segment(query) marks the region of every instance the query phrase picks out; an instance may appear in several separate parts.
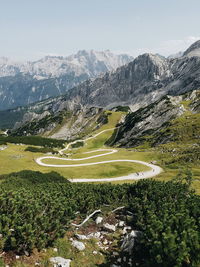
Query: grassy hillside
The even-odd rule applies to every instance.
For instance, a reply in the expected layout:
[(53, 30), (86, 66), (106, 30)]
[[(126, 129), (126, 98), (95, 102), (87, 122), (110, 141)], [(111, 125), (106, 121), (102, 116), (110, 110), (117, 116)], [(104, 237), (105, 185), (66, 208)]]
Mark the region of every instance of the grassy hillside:
[[(33, 143), (31, 143), (32, 147), (31, 152), (29, 146), (25, 145), (20, 145), (12, 144), (8, 143), (8, 147), (4, 150), (0, 152), (1, 160), (2, 164), (0, 166), (0, 174), (7, 174), (11, 172), (18, 171), (26, 169), (31, 170), (35, 170), (40, 171), (45, 173), (51, 171), (55, 171), (64, 176), (64, 177), (75, 178), (94, 178), (115, 177), (121, 175), (125, 175), (131, 173), (148, 170), (148, 167), (139, 164), (125, 163), (114, 163), (102, 165), (87, 166), (83, 167), (69, 168), (60, 168), (46, 167), (40, 166), (36, 164), (35, 159), (44, 155), (41, 150), (36, 147), (34, 148)], [(75, 158), (87, 157), (83, 153), (92, 151), (100, 148), (104, 148), (104, 144), (111, 135), (113, 130), (102, 133), (94, 139), (88, 140), (86, 144), (82, 147), (78, 148), (74, 148), (66, 152), (71, 154), (70, 157)], [(105, 156), (98, 158), (99, 161), (118, 159), (140, 159), (150, 160), (148, 153), (141, 157), (132, 153), (131, 151), (127, 151), (123, 149), (120, 149), (119, 152), (114, 154)], [(105, 124), (96, 131), (91, 134), (94, 135), (104, 130), (111, 129), (118, 123), (124, 113), (120, 112), (108, 112), (108, 120)], [(37, 137), (11, 137), (21, 143), (27, 143), (23, 140), (40, 140), (38, 139), (45, 140), (55, 141), (53, 139), (49, 139)], [(46, 163), (61, 164), (67, 164), (67, 162), (63, 162), (58, 160), (52, 160), (48, 159), (43, 161)], [(85, 160), (84, 163), (96, 162), (98, 159), (92, 159), (90, 160)], [(57, 140), (59, 144), (63, 144), (63, 140)], [(59, 151), (54, 148), (54, 152)], [(12, 160), (14, 164), (10, 164)], [(71, 162), (68, 164), (74, 164)], [(6, 139), (7, 141), (10, 139)], [(32, 152), (34, 149), (34, 153)]]
[[(160, 166), (164, 169), (164, 172), (158, 176), (158, 179), (169, 179), (170, 177), (174, 177), (179, 173), (183, 171), (188, 169), (192, 171), (193, 177), (193, 187), (200, 195), (200, 114), (194, 114), (190, 111), (186, 111), (182, 116), (173, 120), (162, 130), (157, 133), (156, 136), (150, 136), (146, 137), (146, 140), (143, 145), (140, 145), (137, 149), (142, 151), (147, 150), (151, 151), (156, 154), (156, 160)], [(163, 140), (170, 139), (171, 140), (164, 144), (156, 145)]]
[(30, 118), (28, 122), (23, 123), (16, 128), (12, 129), (10, 132), (12, 136), (32, 136), (37, 135), (59, 139), (74, 139), (82, 137), (88, 134), (97, 129), (108, 122), (109, 113), (100, 108), (91, 107), (85, 110), (76, 110), (72, 112), (65, 109), (59, 112), (46, 115), (45, 112), (35, 117), (35, 114), (29, 113)]
[[(194, 114), (188, 111), (180, 117), (171, 121), (169, 125), (164, 130), (160, 132), (160, 136), (170, 133), (170, 137), (172, 134), (175, 141), (165, 144), (159, 145), (153, 148), (149, 141), (153, 138), (146, 139), (143, 145), (136, 148), (119, 148), (117, 153), (111, 155), (103, 156), (97, 159), (90, 159), (83, 162), (87, 163), (99, 161), (119, 159), (127, 159), (140, 160), (148, 162), (154, 161), (164, 169), (163, 173), (159, 175), (156, 179), (165, 180), (169, 180), (176, 176), (180, 171), (188, 168), (192, 170), (194, 179), (193, 184), (200, 194), (200, 185), (199, 181), (200, 177), (199, 150), (199, 145), (198, 138), (200, 121), (199, 120), (199, 114)], [(34, 153), (32, 153), (32, 149), (27, 149), (28, 145), (17, 145), (8, 143), (8, 147), (0, 153), (2, 165), (0, 167), (0, 174), (7, 174), (14, 171), (18, 171), (26, 169), (40, 171), (45, 173), (51, 171), (55, 171), (65, 177), (72, 178), (93, 178), (116, 177), (121, 175), (125, 175), (135, 172), (148, 170), (148, 168), (139, 164), (123, 163), (117, 163), (71, 168), (57, 168), (40, 166), (35, 163), (35, 159), (44, 155), (42, 152), (44, 150), (39, 150), (33, 146)], [(65, 157), (76, 158), (81, 158), (99, 154), (99, 152), (95, 152), (91, 154), (84, 154), (85, 152), (89, 152), (101, 148), (110, 148), (104, 145), (115, 130), (110, 130), (98, 136), (94, 139), (89, 139), (83, 147), (72, 148), (64, 153), (71, 155)], [(108, 121), (97, 130), (91, 133), (87, 136), (92, 136), (101, 131), (114, 128), (125, 114), (122, 112), (112, 112), (108, 111)], [(67, 164), (67, 162), (63, 162), (59, 160), (53, 160), (49, 159), (44, 161), (45, 163), (58, 164)], [(55, 149), (51, 151), (56, 153), (59, 149)], [(15, 164), (10, 164), (11, 160)], [(70, 162), (68, 164), (74, 164), (76, 163)], [(134, 181), (126, 181), (129, 183)], [(177, 131), (176, 124), (178, 128)]]

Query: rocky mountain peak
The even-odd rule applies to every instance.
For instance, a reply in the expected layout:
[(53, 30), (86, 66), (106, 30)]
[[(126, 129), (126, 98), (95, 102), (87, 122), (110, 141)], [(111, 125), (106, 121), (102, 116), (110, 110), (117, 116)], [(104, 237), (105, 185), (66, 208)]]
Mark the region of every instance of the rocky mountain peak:
[(115, 54), (108, 50), (102, 51), (88, 50), (81, 50), (74, 54), (66, 57), (62, 56), (56, 56), (48, 55), (36, 61), (29, 61), (22, 63), (16, 63), (9, 59), (4, 57), (0, 58), (0, 77), (13, 76), (21, 72), (26, 74), (33, 75), (37, 75), (42, 76), (46, 78), (51, 77), (59, 77), (73, 72), (75, 76), (83, 75), (87, 75), (87, 78), (93, 78), (102, 73), (107, 71), (111, 71), (119, 67), (128, 63), (134, 59), (128, 55), (119, 55)]
[(137, 73), (142, 76), (145, 77), (145, 76), (152, 80), (156, 79), (160, 79), (162, 76), (167, 74), (167, 70), (169, 69), (169, 64), (168, 60), (161, 56), (157, 54), (154, 54), (146, 53), (144, 54), (139, 56), (133, 61), (134, 71), (138, 70), (137, 71)]
[(191, 57), (195, 56), (200, 57), (200, 40), (199, 40), (194, 43), (184, 52), (183, 56)]

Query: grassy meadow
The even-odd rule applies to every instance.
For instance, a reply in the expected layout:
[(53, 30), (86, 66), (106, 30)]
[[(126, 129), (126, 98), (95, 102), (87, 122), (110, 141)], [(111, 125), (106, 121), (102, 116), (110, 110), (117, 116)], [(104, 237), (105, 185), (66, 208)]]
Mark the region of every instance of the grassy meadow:
[[(42, 156), (47, 155), (37, 152), (33, 153), (29, 151), (25, 151), (28, 145), (20, 145), (8, 143), (6, 149), (0, 152), (0, 174), (6, 174), (23, 170), (29, 170), (40, 171), (44, 173), (55, 171), (57, 172), (66, 178), (104, 178), (121, 176), (136, 172), (149, 170), (149, 168), (140, 164), (135, 164), (127, 162), (103, 164), (81, 167), (62, 167), (46, 167), (36, 164), (35, 159)], [(181, 153), (179, 152), (185, 149), (185, 145), (175, 142), (173, 143), (164, 145), (157, 148), (151, 148), (145, 145), (141, 146), (136, 149), (129, 149), (119, 148), (117, 153), (116, 153), (82, 161), (64, 161), (52, 159), (47, 159), (42, 162), (53, 164), (70, 164), (87, 163), (110, 160), (121, 159), (128, 159), (139, 160), (147, 162), (155, 161), (158, 165), (162, 167), (164, 171), (154, 178), (160, 180), (169, 180), (177, 176), (178, 173), (188, 168), (193, 174), (193, 186), (200, 194), (200, 167), (195, 163), (183, 163), (179, 157)], [(103, 144), (112, 134), (114, 130), (110, 130), (103, 133), (93, 139), (87, 140), (84, 146), (77, 148), (73, 148), (71, 147), (66, 151), (64, 157), (69, 158), (82, 158), (100, 154), (106, 152), (98, 152), (86, 153), (99, 149), (113, 149)], [(197, 128), (199, 119), (196, 116), (191, 118), (191, 114), (187, 113), (186, 115), (175, 121), (169, 130), (181, 133), (181, 141), (186, 141), (185, 136), (189, 133), (189, 137), (193, 136), (192, 129), (194, 122)], [(109, 112), (108, 122), (87, 137), (92, 136), (102, 131), (115, 127), (125, 113), (123, 112)], [(129, 181), (115, 182), (113, 183), (135, 182), (134, 181), (127, 180)], [(176, 130), (175, 124), (178, 124), (178, 130)], [(178, 154), (171, 152), (177, 150)], [(187, 130), (183, 130), (186, 126)]]

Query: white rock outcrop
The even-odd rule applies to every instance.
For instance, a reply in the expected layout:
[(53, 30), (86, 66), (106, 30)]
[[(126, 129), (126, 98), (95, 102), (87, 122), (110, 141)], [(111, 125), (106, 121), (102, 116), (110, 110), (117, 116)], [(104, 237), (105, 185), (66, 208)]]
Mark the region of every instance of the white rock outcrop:
[(103, 217), (98, 216), (95, 221), (97, 223), (95, 224), (99, 224), (102, 223), (103, 219)]
[(125, 222), (123, 221), (119, 221), (118, 225), (119, 227), (123, 227), (125, 224)]
[(73, 240), (72, 242), (72, 246), (79, 250), (80, 251), (86, 250), (85, 249), (85, 244), (84, 243), (79, 241)]
[(112, 225), (108, 223), (107, 223), (103, 225), (104, 229), (109, 230), (107, 231), (115, 232), (116, 230), (116, 229), (115, 225)]
[(88, 236), (79, 234), (75, 234), (76, 238), (80, 240), (84, 240), (89, 239)]
[(133, 230), (128, 234), (126, 235), (121, 246), (121, 248), (124, 252), (128, 252), (130, 256), (132, 253), (135, 242), (135, 239), (140, 237), (142, 233), (139, 231)]
[(50, 262), (53, 263), (53, 267), (70, 267), (70, 264), (71, 260), (70, 259), (66, 259), (61, 257), (52, 257), (51, 259), (50, 257)]

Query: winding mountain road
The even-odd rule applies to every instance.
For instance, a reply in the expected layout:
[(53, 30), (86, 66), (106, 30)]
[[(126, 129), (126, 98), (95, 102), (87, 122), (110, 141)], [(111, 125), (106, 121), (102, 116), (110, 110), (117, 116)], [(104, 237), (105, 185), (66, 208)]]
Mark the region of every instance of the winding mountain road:
[[(83, 158), (73, 159), (59, 157), (51, 156), (46, 156), (40, 157), (35, 160), (37, 164), (42, 165), (40, 166), (53, 167), (60, 168), (88, 166), (102, 164), (106, 164), (116, 162), (128, 162), (141, 164), (151, 168), (151, 170), (142, 172), (134, 173), (128, 175), (111, 178), (85, 178), (69, 179), (70, 182), (109, 182), (114, 181), (133, 180), (137, 180), (147, 178), (151, 178), (157, 175), (162, 172), (162, 170), (159, 166), (149, 163), (143, 161), (135, 160), (124, 159), (112, 160), (94, 162), (90, 163), (70, 164), (61, 164), (63, 165), (55, 164), (50, 164), (42, 162), (45, 159), (53, 159), (65, 161), (81, 161), (100, 157), (116, 153), (119, 151), (117, 149), (97, 149), (99, 150), (89, 151), (82, 154), (86, 154), (98, 152), (107, 152), (100, 154), (91, 156)], [(60, 155), (63, 155), (63, 152), (69, 149), (70, 145), (74, 144), (78, 142), (85, 142), (96, 137), (105, 132), (110, 131), (115, 129), (117, 128), (110, 128), (112, 129), (107, 129), (100, 132), (93, 136), (89, 137), (86, 139), (82, 139), (74, 141), (70, 143), (63, 149), (59, 151)]]

